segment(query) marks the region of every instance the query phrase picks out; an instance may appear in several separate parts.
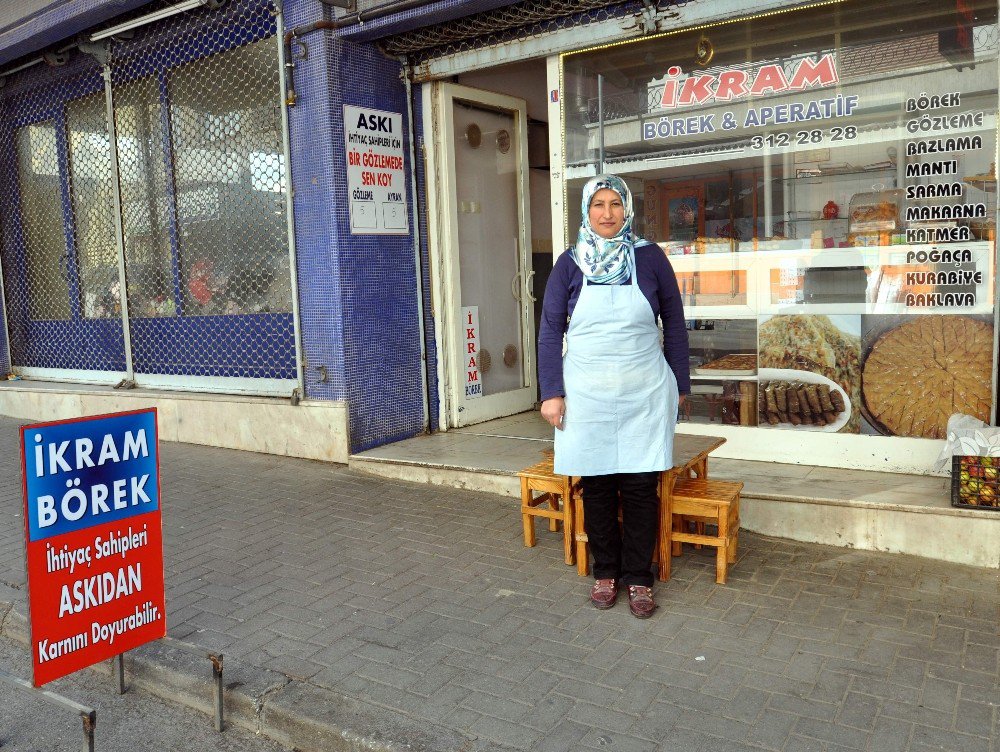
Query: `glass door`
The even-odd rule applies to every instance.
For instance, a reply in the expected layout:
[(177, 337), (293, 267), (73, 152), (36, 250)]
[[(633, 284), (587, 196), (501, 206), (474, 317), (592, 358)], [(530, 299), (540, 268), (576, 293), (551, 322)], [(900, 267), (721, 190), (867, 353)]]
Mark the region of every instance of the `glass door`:
[(530, 275), (530, 216), (528, 196), (526, 105), (523, 100), (455, 85), (438, 83), (439, 138), (443, 159), (440, 176), (442, 208), (439, 213), (443, 226), (443, 260), (446, 273), (446, 286), (450, 425), (467, 425), (532, 409), (536, 399), (533, 306)]

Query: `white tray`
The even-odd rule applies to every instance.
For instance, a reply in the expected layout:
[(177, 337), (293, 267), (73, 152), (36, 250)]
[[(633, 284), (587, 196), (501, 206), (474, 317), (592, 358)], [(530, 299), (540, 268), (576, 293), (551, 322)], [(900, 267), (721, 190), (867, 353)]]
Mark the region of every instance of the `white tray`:
[(795, 426), (790, 423), (780, 423), (775, 426), (771, 426), (765, 421), (760, 423), (761, 427), (827, 432), (836, 432), (845, 426), (850, 419), (852, 411), (851, 398), (841, 386), (823, 375), (810, 371), (787, 369), (776, 369), (764, 368), (758, 370), (758, 378), (760, 383), (771, 381), (780, 381), (819, 384), (826, 384), (831, 390), (835, 389), (840, 392), (844, 400), (845, 408), (835, 422), (824, 426), (806, 425)]

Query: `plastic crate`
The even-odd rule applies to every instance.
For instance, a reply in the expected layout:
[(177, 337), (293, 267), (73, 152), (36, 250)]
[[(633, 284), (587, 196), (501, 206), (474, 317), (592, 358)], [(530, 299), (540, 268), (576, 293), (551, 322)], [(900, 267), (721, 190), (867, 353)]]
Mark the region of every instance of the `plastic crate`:
[(954, 507), (973, 509), (990, 509), (1000, 512), (1000, 457), (968, 456), (957, 456), (952, 457), (952, 487), (951, 502)]

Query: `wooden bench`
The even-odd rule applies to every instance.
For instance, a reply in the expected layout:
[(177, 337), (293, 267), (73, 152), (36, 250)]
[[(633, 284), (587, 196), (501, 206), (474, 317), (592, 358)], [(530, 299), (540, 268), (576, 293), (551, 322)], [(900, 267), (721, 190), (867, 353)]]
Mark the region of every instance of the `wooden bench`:
[[(739, 501), (743, 483), (711, 480), (699, 478), (685, 478), (676, 480), (672, 493), (672, 555), (681, 555), (681, 543), (712, 546), (717, 549), (716, 560), (716, 582), (722, 584), (726, 582), (728, 565), (735, 563), (739, 528)], [(717, 525), (717, 534), (713, 536), (704, 533), (705, 524)], [(696, 532), (692, 533), (687, 528), (690, 522), (697, 523)]]
[(574, 504), (572, 500), (573, 481), (570, 477), (554, 474), (552, 458), (547, 458), (517, 473), (521, 484), (521, 509), (525, 547), (532, 547), (536, 545), (534, 522), (535, 517), (549, 518), (549, 530), (555, 532), (562, 524), (565, 563), (571, 566), (574, 562), (573, 536), (574, 532)]

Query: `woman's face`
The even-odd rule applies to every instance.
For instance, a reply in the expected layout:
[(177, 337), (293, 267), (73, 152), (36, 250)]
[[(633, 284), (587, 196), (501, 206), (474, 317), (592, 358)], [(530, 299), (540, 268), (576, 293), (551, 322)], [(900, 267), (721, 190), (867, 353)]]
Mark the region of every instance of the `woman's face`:
[(602, 238), (609, 239), (615, 236), (625, 224), (625, 209), (622, 199), (616, 191), (605, 188), (596, 192), (591, 200), (589, 211), (589, 223), (594, 232)]

